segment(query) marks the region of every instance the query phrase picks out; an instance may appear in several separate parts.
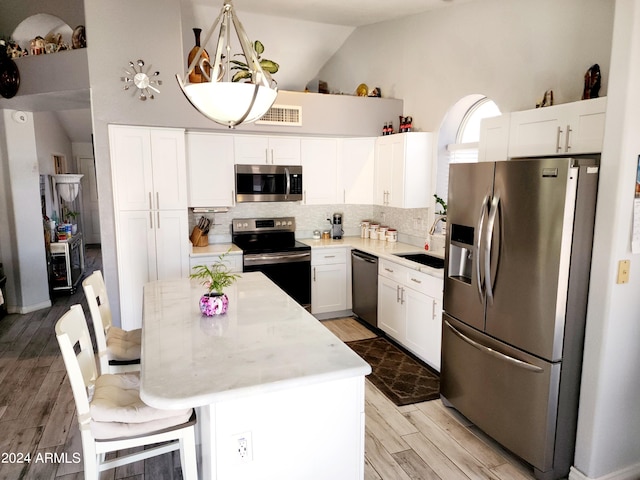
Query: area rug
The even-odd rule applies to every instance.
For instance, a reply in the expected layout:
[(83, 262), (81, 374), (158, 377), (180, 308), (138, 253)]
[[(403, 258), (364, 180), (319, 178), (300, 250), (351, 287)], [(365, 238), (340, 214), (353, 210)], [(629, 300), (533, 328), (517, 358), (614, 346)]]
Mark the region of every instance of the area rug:
[(439, 398), (439, 375), (406, 353), (386, 339), (381, 337), (376, 338), (347, 342), (347, 345), (372, 366), (372, 372), (367, 378), (394, 403), (399, 406), (431, 400)]

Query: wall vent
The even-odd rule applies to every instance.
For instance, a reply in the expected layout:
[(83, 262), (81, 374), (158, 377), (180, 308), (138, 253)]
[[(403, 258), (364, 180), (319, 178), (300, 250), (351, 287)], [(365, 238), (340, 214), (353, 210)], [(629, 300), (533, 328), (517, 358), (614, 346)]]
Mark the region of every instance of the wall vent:
[(302, 106), (280, 105), (273, 105), (255, 124), (274, 125), (302, 126)]

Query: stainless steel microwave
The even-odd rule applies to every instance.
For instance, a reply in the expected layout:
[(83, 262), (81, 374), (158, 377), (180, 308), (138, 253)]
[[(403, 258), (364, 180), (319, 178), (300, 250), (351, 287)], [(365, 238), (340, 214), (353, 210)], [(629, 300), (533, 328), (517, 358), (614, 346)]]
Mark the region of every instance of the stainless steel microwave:
[(273, 165), (235, 165), (235, 176), (236, 198), (237, 203), (248, 202), (275, 202), (298, 201), (303, 200), (302, 173), (302, 166), (296, 165), (291, 166)]

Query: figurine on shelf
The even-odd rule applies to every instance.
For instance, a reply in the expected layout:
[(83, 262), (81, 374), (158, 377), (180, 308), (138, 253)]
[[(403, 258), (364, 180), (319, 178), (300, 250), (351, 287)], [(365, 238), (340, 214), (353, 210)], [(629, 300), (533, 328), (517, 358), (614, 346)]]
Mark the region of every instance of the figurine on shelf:
[(37, 36), (30, 41), (30, 55), (38, 55), (46, 53), (45, 46), (46, 48), (46, 42), (42, 36)]
[(585, 74), (584, 79), (584, 87), (582, 99), (598, 98), (601, 85), (601, 75), (600, 68), (598, 64), (594, 64), (589, 68)]

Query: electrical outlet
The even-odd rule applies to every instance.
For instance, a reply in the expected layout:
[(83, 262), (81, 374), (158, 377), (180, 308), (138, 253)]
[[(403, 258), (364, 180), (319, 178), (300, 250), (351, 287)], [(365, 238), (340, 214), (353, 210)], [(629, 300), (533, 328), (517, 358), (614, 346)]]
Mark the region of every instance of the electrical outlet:
[(241, 462), (248, 462), (252, 460), (252, 451), (251, 432), (246, 432), (233, 436), (232, 443), (236, 453), (237, 459)]

